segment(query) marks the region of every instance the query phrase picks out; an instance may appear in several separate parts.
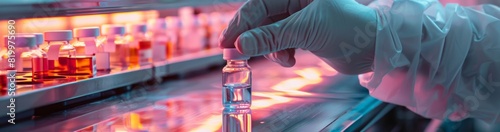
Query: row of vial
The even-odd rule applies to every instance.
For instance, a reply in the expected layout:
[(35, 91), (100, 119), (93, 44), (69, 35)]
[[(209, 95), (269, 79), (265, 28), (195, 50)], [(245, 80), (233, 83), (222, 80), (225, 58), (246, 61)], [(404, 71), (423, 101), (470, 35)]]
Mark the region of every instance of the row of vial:
[[(10, 41), (15, 43), (15, 50), (14, 54), (4, 53), (0, 59), (0, 69), (4, 70), (16, 70), (17, 73), (31, 73), (31, 75), (26, 75), (23, 77), (31, 77), (32, 82), (44, 82), (42, 80), (56, 78), (62, 76), (70, 76), (74, 75), (83, 76), (95, 76), (98, 70), (111, 70), (111, 67), (128, 68), (138, 67), (167, 59), (178, 55), (196, 52), (206, 49), (215, 48), (217, 39), (225, 24), (218, 24), (201, 26), (197, 21), (194, 21), (196, 25), (188, 26), (170, 25), (173, 26), (167, 29), (167, 24), (165, 19), (150, 20), (145, 24), (112, 25), (108, 24), (97, 27), (92, 27), (76, 28), (72, 30), (63, 30), (47, 31), (43, 33), (18, 33), (14, 35), (15, 39), (9, 38), (10, 36), (4, 36), (6, 44)], [(9, 67), (9, 63), (8, 59), (13, 57), (17, 60), (14, 67)], [(173, 27), (183, 27), (181, 28), (171, 28)]]

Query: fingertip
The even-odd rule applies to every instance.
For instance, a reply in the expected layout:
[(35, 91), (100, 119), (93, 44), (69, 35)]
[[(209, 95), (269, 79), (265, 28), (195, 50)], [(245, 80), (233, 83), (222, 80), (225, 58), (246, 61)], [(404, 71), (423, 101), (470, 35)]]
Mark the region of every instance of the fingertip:
[(227, 28), (225, 28), (219, 36), (219, 48), (223, 49), (224, 48), (234, 48), (234, 43), (227, 42), (230, 41), (226, 38), (228, 38), (226, 32), (227, 32)]
[(256, 47), (256, 41), (251, 33), (245, 32), (240, 35), (235, 42), (234, 46), (239, 50), (241, 54), (252, 56), (256, 55), (255, 51)]
[(292, 58), (289, 58), (285, 66), (283, 67), (292, 67), (296, 64), (296, 60), (293, 56)]

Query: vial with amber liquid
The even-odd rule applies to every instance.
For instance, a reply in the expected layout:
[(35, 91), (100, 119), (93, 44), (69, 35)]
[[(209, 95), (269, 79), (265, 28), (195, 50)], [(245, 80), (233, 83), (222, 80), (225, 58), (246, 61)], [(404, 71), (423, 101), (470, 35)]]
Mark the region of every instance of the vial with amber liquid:
[(223, 59), (227, 61), (227, 65), (223, 68), (222, 73), (222, 83), (223, 87), (222, 92), (222, 101), (224, 107), (230, 109), (246, 109), (250, 108), (251, 104), (251, 92), (252, 74), (251, 69), (247, 62), (250, 57), (244, 55), (240, 53), (234, 48), (224, 48), (223, 51)]
[(73, 38), (73, 32), (70, 30), (57, 30), (53, 31), (50, 31), (44, 32), (44, 39), (48, 45), (45, 49), (46, 53), (47, 51), (48, 67), (49, 71), (48, 72), (49, 76), (56, 75), (51, 73), (63, 74), (67, 74), (69, 70), (68, 64), (69, 62), (69, 58), (75, 55), (75, 48), (74, 46), (70, 44), (70, 42)]
[(95, 76), (97, 72), (96, 61), (96, 56), (95, 56), (97, 49), (97, 44), (103, 42), (98, 40), (98, 38), (100, 35), (100, 29), (97, 27), (86, 27), (84, 28), (75, 28), (73, 32), (74, 32), (74, 40), (72, 44), (75, 48), (75, 55), (70, 57), (68, 65), (69, 70), (69, 74), (80, 75), (88, 75)]
[(127, 37), (129, 42), (129, 66), (132, 67), (141, 67), (139, 66), (147, 65), (152, 63), (152, 45), (148, 35), (146, 34), (147, 28), (146, 24), (128, 24), (127, 27), (128, 33)]

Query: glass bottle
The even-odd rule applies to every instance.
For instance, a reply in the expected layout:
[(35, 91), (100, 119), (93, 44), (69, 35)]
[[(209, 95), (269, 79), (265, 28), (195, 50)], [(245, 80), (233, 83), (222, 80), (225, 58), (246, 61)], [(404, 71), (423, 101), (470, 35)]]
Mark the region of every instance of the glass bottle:
[(223, 104), (225, 108), (238, 109), (243, 109), (250, 108), (251, 104), (251, 86), (252, 78), (250, 66), (248, 65), (247, 61), (249, 57), (242, 54), (237, 51), (236, 48), (227, 48), (223, 50), (223, 59), (227, 61), (227, 65), (223, 68), (222, 73), (222, 79), (223, 89), (222, 93), (223, 97)]
[(171, 58), (175, 56), (179, 56), (183, 53), (182, 52), (179, 42), (179, 32), (181, 25), (181, 24), (178, 17), (169, 16), (171, 17), (166, 17), (167, 31), (167, 35), (169, 39), (166, 49), (167, 51), (167, 58)]
[[(21, 35), (26, 35), (33, 36), (33, 38), (29, 37), (30, 40), (26, 40), (29, 44), (27, 45), (29, 49), (29, 51), (21, 53), (22, 65), (23, 71), (26, 72), (31, 72), (32, 74), (31, 79), (32, 77), (32, 82), (43, 82), (44, 79), (46, 79), (48, 69), (47, 64), (47, 53), (37, 46), (43, 43), (43, 34), (39, 33), (34, 33), (36, 34), (23, 34)], [(17, 39), (21, 37), (16, 37), (16, 39)], [(19, 35), (21, 34), (16, 34)], [(21, 45), (16, 45), (19, 46)]]
[(100, 31), (99, 27), (85, 27), (83, 28), (74, 28), (74, 34), (75, 40), (71, 43), (75, 48), (75, 55), (70, 57), (70, 62), (68, 66), (69, 70), (69, 74), (78, 75), (87, 75), (94, 76), (97, 74), (96, 61), (95, 53), (97, 52), (97, 47), (98, 43), (103, 41), (98, 41), (97, 37), (100, 36)]
[[(30, 53), (26, 53), (21, 55), (22, 61), (23, 69), (30, 71), (33, 69), (37, 69), (45, 71), (48, 71), (47, 63), (46, 52), (42, 50), (43, 49), (39, 47), (44, 43), (43, 38), (43, 34), (41, 33), (16, 33), (16, 35), (34, 35), (36, 40), (36, 52), (40, 52), (40, 53), (45, 55), (45, 57), (43, 58), (39, 58), (41, 59), (39, 63), (33, 63), (32, 65), (32, 58)], [(44, 69), (39, 69), (39, 68), (43, 68)]]
[(179, 10), (179, 16), (181, 20), (181, 24), (182, 24), (180, 31), (180, 37), (179, 41), (181, 48), (183, 54), (186, 54), (193, 53), (201, 51), (204, 47), (204, 39), (205, 33), (206, 33), (204, 28), (201, 28), (200, 23), (196, 16), (194, 14), (194, 8), (190, 7), (184, 7), (180, 9)]
[(62, 73), (60, 74), (69, 73), (67, 72), (69, 69), (68, 65), (69, 61), (69, 58), (75, 55), (75, 47), (69, 43), (73, 38), (73, 34), (71, 30), (56, 30), (54, 31), (50, 31), (44, 32), (44, 40), (46, 41), (48, 45), (45, 50), (47, 52), (48, 66), (49, 70), (48, 72), (49, 76), (50, 76), (54, 75), (51, 73)]
[(145, 24), (131, 24), (127, 25), (127, 31), (128, 33), (127, 38), (130, 43), (129, 44), (129, 66), (134, 67), (138, 67), (144, 65), (151, 64), (152, 60), (152, 50), (151, 41), (149, 40), (149, 36), (146, 35), (147, 27)]
[[(106, 69), (106, 67), (111, 67), (111, 65), (115, 65), (121, 67), (127, 67), (128, 63), (127, 62), (127, 58), (129, 55), (129, 48), (128, 43), (124, 37), (125, 33), (125, 26), (119, 25), (111, 25), (107, 24), (101, 26), (101, 30), (102, 36), (103, 37), (105, 38), (104, 42), (101, 47), (98, 48), (98, 53), (96, 54), (98, 66), (98, 69)], [(109, 60), (106, 60), (107, 53), (109, 53)], [(104, 64), (109, 61), (111, 63), (109, 64)], [(104, 52), (99, 52), (99, 50), (101, 50)]]
[(167, 47), (169, 39), (166, 32), (167, 31), (166, 22), (164, 19), (152, 19), (148, 21), (149, 26), (149, 32), (151, 33), (152, 37), (153, 60), (153, 62), (156, 62), (165, 61), (167, 57)]

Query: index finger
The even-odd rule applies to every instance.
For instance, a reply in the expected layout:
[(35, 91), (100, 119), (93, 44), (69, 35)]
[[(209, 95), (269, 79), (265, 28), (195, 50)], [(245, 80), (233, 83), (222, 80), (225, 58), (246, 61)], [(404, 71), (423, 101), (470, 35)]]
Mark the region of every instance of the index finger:
[(298, 11), (314, 0), (249, 0), (238, 11), (230, 22), (228, 27), (224, 31), (221, 35), (219, 45), (219, 47), (224, 48), (235, 48), (234, 43), (240, 34), (246, 31), (260, 26), (269, 24), (280, 20), (285, 18)]

